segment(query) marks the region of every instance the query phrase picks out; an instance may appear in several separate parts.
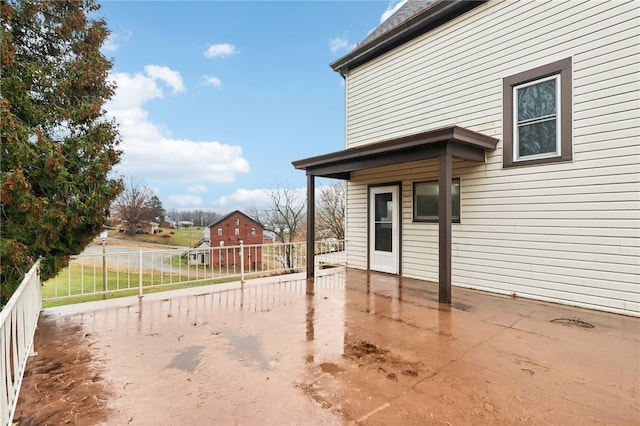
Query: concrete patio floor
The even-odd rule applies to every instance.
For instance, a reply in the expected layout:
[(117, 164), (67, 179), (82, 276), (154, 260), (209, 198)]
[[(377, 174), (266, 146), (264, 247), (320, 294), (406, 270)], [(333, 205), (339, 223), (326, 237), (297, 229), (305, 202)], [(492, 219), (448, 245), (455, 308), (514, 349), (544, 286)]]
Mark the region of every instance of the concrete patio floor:
[[(128, 298), (44, 310), (36, 338), (37, 356), (30, 359), (16, 416), (20, 424), (193, 425), (364, 425), (575, 424), (640, 425), (640, 319), (578, 308), (455, 288), (451, 307), (437, 304), (437, 285), (428, 282), (336, 267), (309, 282), (300, 275), (227, 284)], [(70, 377), (59, 390), (45, 390), (47, 381), (61, 380), (65, 372)], [(73, 354), (70, 362), (56, 362), (56, 353)], [(66, 329), (67, 341), (59, 336)]]

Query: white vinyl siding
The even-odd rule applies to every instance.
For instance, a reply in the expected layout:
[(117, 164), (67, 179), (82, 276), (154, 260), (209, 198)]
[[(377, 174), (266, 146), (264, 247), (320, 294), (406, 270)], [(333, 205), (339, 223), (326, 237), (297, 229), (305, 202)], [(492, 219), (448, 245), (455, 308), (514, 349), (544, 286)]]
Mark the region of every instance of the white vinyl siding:
[[(489, 1), (452, 21), (352, 71), (347, 76), (347, 148), (454, 125), (502, 138), (502, 78), (565, 58), (572, 57), (573, 109), (573, 162), (503, 169), (501, 145), (487, 156), (487, 164), (454, 160), (453, 175), (461, 178), (461, 224), (453, 224), (453, 285), (517, 295), (640, 316), (640, 45), (638, 30), (640, 7), (639, 2), (587, 2), (573, 1)], [(402, 275), (436, 281), (438, 276), (438, 224), (412, 222), (412, 182), (438, 179), (437, 159), (356, 172), (348, 186), (347, 235), (350, 267), (366, 268), (366, 200), (368, 183), (402, 182)]]

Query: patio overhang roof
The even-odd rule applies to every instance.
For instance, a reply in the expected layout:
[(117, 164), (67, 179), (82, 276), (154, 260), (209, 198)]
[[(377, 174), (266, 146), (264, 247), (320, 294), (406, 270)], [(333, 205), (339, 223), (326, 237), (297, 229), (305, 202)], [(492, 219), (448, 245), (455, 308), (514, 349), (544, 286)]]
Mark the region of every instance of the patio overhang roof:
[(299, 160), (291, 162), (296, 169), (305, 170), (307, 175), (350, 180), (352, 172), (377, 167), (428, 159), (437, 158), (444, 154), (472, 161), (485, 162), (485, 150), (494, 150), (498, 142), (496, 138), (457, 126), (450, 126), (400, 138), (365, 145)]
[[(292, 162), (296, 169), (305, 170), (307, 175), (307, 230), (315, 230), (315, 177), (326, 177), (350, 180), (352, 172), (381, 166), (394, 165), (416, 161), (437, 158), (438, 164), (438, 212), (439, 224), (438, 228), (439, 250), (439, 300), (443, 303), (451, 303), (451, 274), (452, 198), (451, 194), (452, 172), (452, 158), (455, 157), (478, 162), (485, 162), (485, 150), (494, 150), (499, 139), (457, 126), (450, 126), (404, 137), (361, 146)], [(307, 232), (307, 278), (313, 278), (315, 265), (314, 255), (315, 251), (315, 232)]]

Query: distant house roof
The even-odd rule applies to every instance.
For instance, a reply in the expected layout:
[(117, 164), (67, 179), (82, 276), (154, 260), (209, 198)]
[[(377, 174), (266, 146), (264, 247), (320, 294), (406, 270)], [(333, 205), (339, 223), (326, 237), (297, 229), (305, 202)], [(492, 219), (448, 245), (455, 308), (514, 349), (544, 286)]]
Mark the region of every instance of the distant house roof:
[(395, 13), (383, 22), (349, 53), (330, 64), (333, 70), (345, 75), (348, 70), (355, 68), (430, 30), (439, 26), (472, 9), (487, 1), (483, 0), (407, 0)]
[(249, 216), (239, 210), (235, 210), (223, 216), (216, 221), (209, 225), (208, 226), (209, 228), (214, 226), (224, 221), (235, 214), (238, 213), (245, 217), (245, 218), (261, 227), (263, 227), (264, 226)]

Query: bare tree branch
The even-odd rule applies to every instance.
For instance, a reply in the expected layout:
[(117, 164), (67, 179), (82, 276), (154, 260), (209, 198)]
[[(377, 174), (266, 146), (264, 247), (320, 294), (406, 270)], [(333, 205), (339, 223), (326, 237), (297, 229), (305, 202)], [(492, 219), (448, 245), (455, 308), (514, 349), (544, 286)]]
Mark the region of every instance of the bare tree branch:
[(328, 186), (324, 186), (320, 187), (320, 198), (317, 210), (317, 217), (316, 234), (318, 238), (335, 238), (340, 240), (344, 239), (345, 235), (346, 186), (344, 182), (340, 181)]
[(267, 195), (270, 201), (269, 205), (260, 213), (255, 214), (263, 220), (259, 221), (268, 229), (274, 231), (279, 242), (294, 242), (299, 235), (301, 229), (304, 225), (306, 217), (306, 201), (302, 194), (297, 190), (286, 184), (281, 184), (276, 187), (266, 190)]
[(128, 233), (135, 233), (139, 224), (146, 221), (153, 221), (155, 218), (156, 210), (154, 197), (156, 197), (155, 191), (148, 186), (141, 183), (134, 178), (131, 178), (129, 183), (115, 201), (112, 209), (114, 217), (122, 223)]

